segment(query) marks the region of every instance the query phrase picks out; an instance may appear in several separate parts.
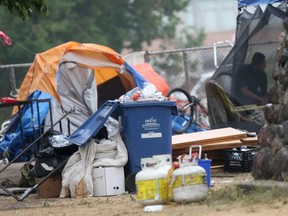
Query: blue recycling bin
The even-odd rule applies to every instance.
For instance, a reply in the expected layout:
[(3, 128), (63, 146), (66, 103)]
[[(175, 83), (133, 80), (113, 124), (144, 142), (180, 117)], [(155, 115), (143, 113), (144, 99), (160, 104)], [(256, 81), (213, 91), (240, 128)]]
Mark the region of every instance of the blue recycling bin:
[(120, 117), (119, 115), (120, 132), (128, 152), (128, 162), (124, 168), (126, 176), (130, 174), (136, 173), (141, 170), (140, 162), (141, 158), (149, 157), (160, 154), (172, 154), (172, 116), (177, 114), (177, 110), (176, 103), (172, 101), (143, 102), (123, 103), (120, 104)]

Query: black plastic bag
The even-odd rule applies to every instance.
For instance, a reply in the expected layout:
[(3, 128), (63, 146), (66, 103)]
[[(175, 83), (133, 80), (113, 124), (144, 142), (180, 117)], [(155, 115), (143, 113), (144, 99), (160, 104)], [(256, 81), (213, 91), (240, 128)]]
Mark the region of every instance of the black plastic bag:
[[(49, 147), (39, 152), (36, 157), (36, 161), (34, 166), (29, 172), (29, 176), (33, 176), (34, 177), (39, 178), (43, 177), (47, 175), (62, 163), (66, 158), (70, 156), (71, 155), (64, 155), (61, 156), (55, 152), (55, 149), (51, 147)], [(58, 172), (61, 172), (63, 170), (58, 170)]]

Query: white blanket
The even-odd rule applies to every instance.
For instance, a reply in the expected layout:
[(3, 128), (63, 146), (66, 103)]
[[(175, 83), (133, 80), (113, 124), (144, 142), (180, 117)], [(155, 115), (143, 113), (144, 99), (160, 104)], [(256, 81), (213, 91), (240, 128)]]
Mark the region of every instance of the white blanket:
[(72, 155), (69, 159), (62, 172), (62, 188), (61, 192), (60, 197), (78, 197), (93, 196), (93, 190), (92, 171), (93, 167), (109, 167), (107, 166), (120, 167), (125, 166), (128, 160), (128, 155), (127, 150), (123, 141), (119, 133), (106, 140), (105, 139), (101, 140), (97, 143), (93, 138), (90, 142), (83, 146), (79, 146), (79, 150)]

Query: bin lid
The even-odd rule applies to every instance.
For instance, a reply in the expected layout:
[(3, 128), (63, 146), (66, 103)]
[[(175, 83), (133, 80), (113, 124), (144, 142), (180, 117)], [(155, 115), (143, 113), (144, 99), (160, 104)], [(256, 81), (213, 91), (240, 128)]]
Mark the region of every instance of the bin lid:
[(70, 135), (69, 140), (70, 143), (80, 146), (87, 143), (90, 140), (97, 134), (104, 125), (108, 118), (113, 112), (115, 109), (119, 107), (119, 100), (108, 100), (88, 119), (75, 131)]
[(177, 115), (178, 113), (176, 103), (175, 101), (141, 101), (137, 102), (121, 103), (119, 104), (120, 108), (126, 108), (143, 107), (160, 107), (158, 106), (165, 107), (170, 107), (172, 115)]

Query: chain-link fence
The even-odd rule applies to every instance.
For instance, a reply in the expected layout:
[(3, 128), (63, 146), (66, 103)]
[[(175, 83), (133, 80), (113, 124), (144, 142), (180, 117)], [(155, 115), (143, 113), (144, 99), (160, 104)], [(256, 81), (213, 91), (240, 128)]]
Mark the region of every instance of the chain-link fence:
[[(219, 65), (220, 65), (232, 48), (232, 44), (228, 44), (224, 41), (223, 43), (216, 43), (212, 46), (189, 48), (178, 49), (161, 51), (145, 52), (145, 61), (150, 64), (157, 73), (166, 80), (170, 88), (180, 87), (188, 91), (191, 95), (195, 95), (201, 99), (206, 97), (204, 86), (206, 80), (213, 75)], [(29, 64), (5, 65), (0, 66), (0, 98), (10, 96), (15, 96), (31, 64), (30, 62)], [(268, 57), (275, 59), (276, 51), (278, 46), (278, 42), (273, 43), (269, 42), (269, 46), (262, 46), (261, 44), (256, 48), (262, 52)], [(7, 110), (1, 110), (0, 115), (0, 124), (6, 119), (9, 119), (12, 110), (8, 107)], [(268, 74), (274, 70), (274, 64), (267, 63), (267, 68), (270, 72)], [(266, 50), (261, 49), (261, 47), (266, 47)], [(247, 52), (252, 53), (252, 49)]]
[(171, 50), (167, 51), (163, 51), (145, 52), (145, 61), (149, 63), (154, 69), (158, 73), (165, 79), (171, 89), (177, 87), (183, 88), (187, 91), (192, 95), (195, 95), (200, 98), (204, 96), (205, 92), (203, 86), (203, 85), (208, 78), (211, 77), (221, 63), (232, 48), (232, 43), (231, 45), (223, 44), (214, 44), (214, 46), (200, 47), (180, 49)]
[[(163, 51), (145, 52), (145, 61), (151, 65), (157, 73), (159, 73), (166, 81), (171, 89), (177, 87), (183, 88), (191, 94), (201, 98), (199, 99), (206, 98), (205, 88), (205, 81), (212, 76), (219, 66), (227, 56), (232, 48), (232, 44), (228, 41), (214, 43), (214, 46), (201, 47), (171, 50), (167, 51)], [(257, 51), (265, 54), (267, 61), (267, 66), (266, 70), (268, 77), (269, 85), (273, 82), (272, 75), (275, 68), (275, 63), (277, 48), (280, 46), (278, 41), (270, 41), (250, 45), (249, 50), (246, 52), (252, 54)], [(247, 56), (246, 61), (250, 61), (252, 56)]]
[[(1, 65), (0, 68), (0, 99), (6, 97), (10, 97), (15, 98), (17, 95), (21, 84), (28, 70), (31, 65), (31, 63), (27, 63), (29, 64), (21, 64), (5, 65)], [(0, 111), (0, 126), (6, 120), (10, 119), (10, 118), (12, 111), (12, 107), (2, 107)]]

